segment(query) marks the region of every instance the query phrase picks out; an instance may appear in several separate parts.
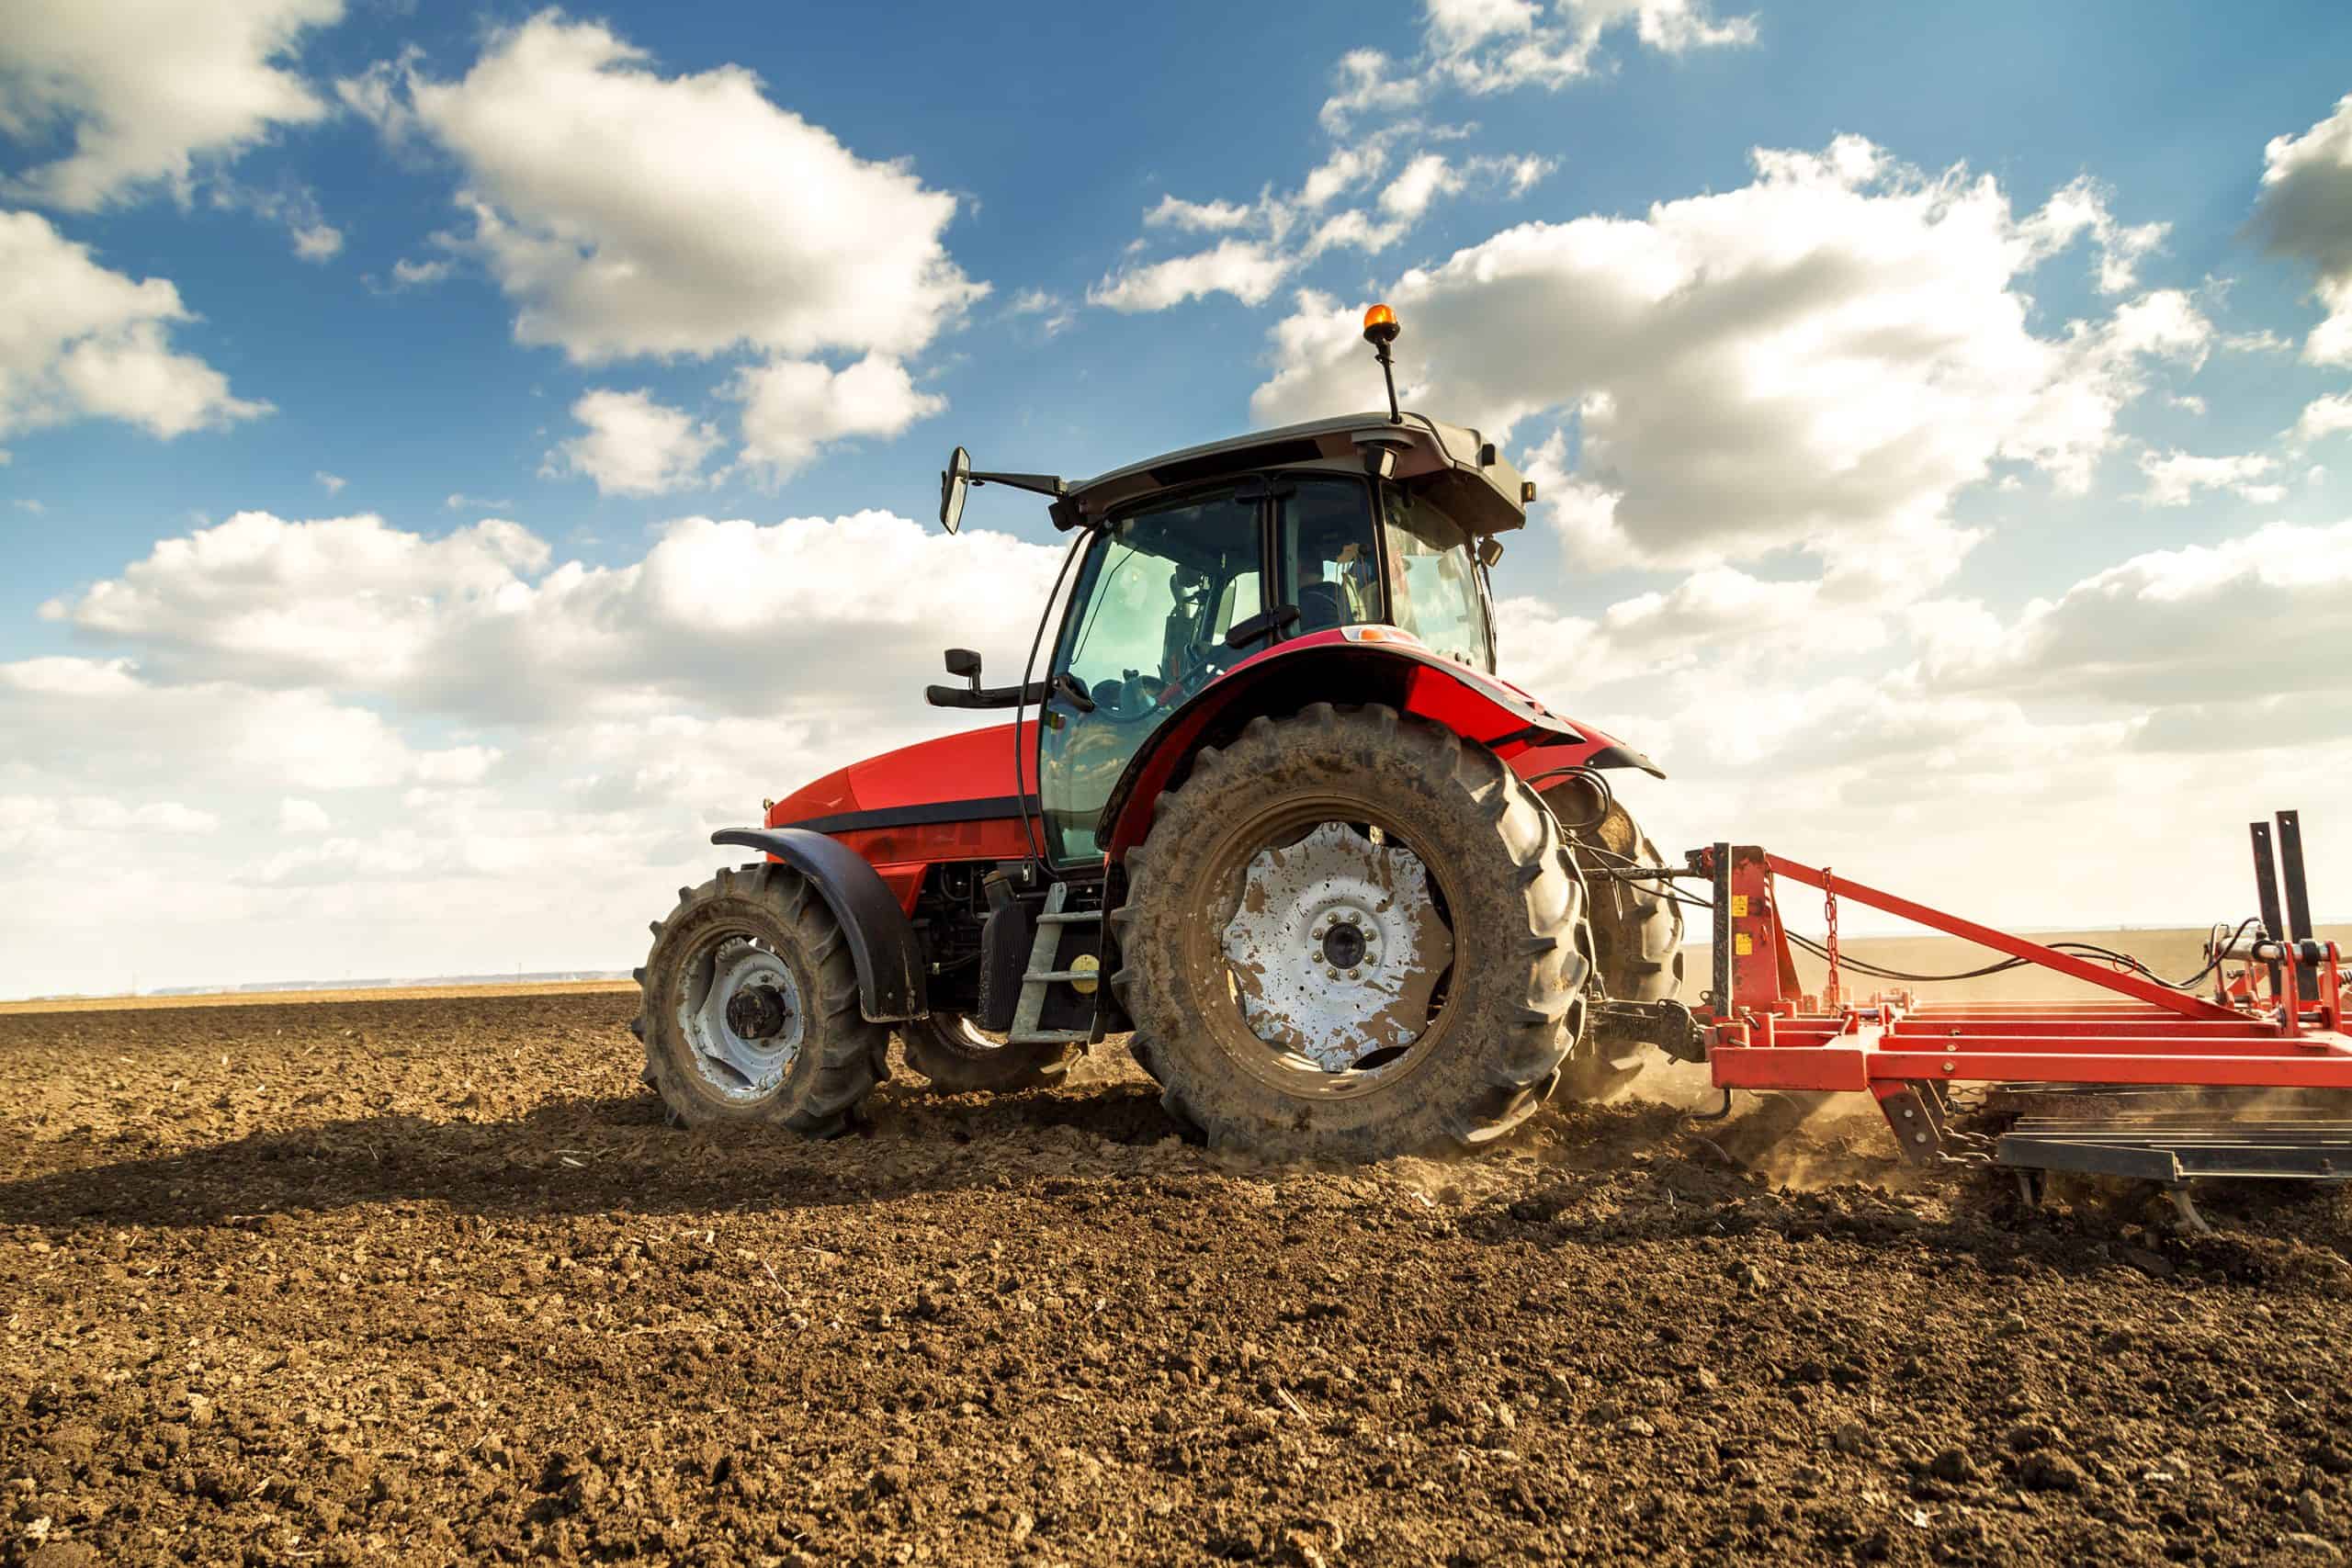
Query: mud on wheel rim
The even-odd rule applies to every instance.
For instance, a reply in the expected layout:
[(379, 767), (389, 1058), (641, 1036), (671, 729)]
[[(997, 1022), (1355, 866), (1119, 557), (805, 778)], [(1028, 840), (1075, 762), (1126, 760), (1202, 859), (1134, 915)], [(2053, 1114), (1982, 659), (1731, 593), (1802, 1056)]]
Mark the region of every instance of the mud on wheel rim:
[(1445, 872), (1425, 860), (1383, 812), (1363, 798), (1331, 795), (1295, 801), (1238, 823), (1207, 852), (1206, 885), (1230, 892), (1185, 934), (1184, 962), (1205, 978), (1223, 973), (1233, 1012), (1218, 1021), (1237, 1061), (1255, 1077), (1286, 1092), (1341, 1100), (1382, 1089), (1412, 1075), (1442, 1042), (1452, 1013), (1448, 985), (1454, 963), (1476, 961), (1456, 948)]
[(807, 992), (790, 963), (744, 931), (722, 929), (706, 934), (685, 959), (675, 1015), (696, 1073), (708, 1088), (730, 1100), (755, 1100), (774, 1090), (788, 1071), (808, 1036)]

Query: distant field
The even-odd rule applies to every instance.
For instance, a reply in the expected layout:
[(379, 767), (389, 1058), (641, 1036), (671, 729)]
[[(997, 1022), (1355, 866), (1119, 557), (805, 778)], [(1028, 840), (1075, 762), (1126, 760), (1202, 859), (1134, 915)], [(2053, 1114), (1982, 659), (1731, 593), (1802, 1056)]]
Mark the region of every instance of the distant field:
[(62, 1012), (95, 1012), (233, 1006), (258, 1006), (594, 994), (636, 990), (635, 982), (625, 979), (522, 983), (372, 987), (335, 990), (239, 991), (177, 995), (123, 997), (93, 997), (0, 1002), (0, 1015)]
[[(274, 991), (243, 991), (160, 996), (70, 998), (0, 1003), (0, 1014), (115, 1011), (134, 1010), (598, 994), (635, 990), (629, 980), (570, 980)], [(2207, 931), (2198, 928), (2113, 930), (2030, 933), (2036, 942), (2086, 941), (2129, 953), (2169, 978), (2183, 978), (2199, 968)], [(1841, 952), (1886, 966), (1916, 973), (1948, 973), (1982, 966), (2001, 955), (1948, 937), (1852, 937), (1841, 942)], [(1916, 987), (1925, 999), (2011, 999), (2098, 996), (2098, 988), (2041, 969), (2030, 968), (1970, 981)], [(1686, 949), (1686, 997), (1694, 1000), (1705, 987), (1709, 951), (1702, 943)], [(1819, 991), (1826, 966), (1800, 951), (1798, 968), (1809, 990)], [(2318, 935), (2352, 953), (2352, 924), (2321, 925)], [(1856, 997), (1895, 983), (1849, 975), (1847, 991)], [(1818, 936), (1817, 930), (1801, 925), (1804, 934)]]

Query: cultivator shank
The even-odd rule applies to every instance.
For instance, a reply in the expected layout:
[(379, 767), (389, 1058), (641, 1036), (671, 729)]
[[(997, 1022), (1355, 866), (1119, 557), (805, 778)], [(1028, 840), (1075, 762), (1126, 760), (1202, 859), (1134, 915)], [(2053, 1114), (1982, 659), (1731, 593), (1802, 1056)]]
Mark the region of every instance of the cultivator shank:
[[(1755, 848), (1721, 843), (1691, 853), (1690, 873), (1712, 884), (1715, 925), (1712, 988), (1701, 1014), (1714, 1083), (1726, 1089), (1870, 1092), (1884, 1111), (1906, 1161), (1991, 1155), (2008, 1164), (2188, 1177), (2215, 1168), (2215, 1153), (2236, 1173), (2336, 1179), (2348, 1175), (2341, 1122), (2301, 1110), (2254, 1122), (2228, 1109), (2174, 1114), (2121, 1128), (2095, 1115), (2042, 1122), (2030, 1136), (2007, 1138), (1995, 1149), (1953, 1129), (1949, 1085), (2183, 1086), (2201, 1090), (2352, 1091), (2352, 1036), (2346, 1036), (2338, 949), (2312, 938), (2296, 817), (2282, 812), (2275, 845), (2283, 852), (2288, 907), (2282, 914), (2269, 873), (2274, 843), (2267, 823), (2254, 828), (2263, 914), (2209, 943), (2209, 966), (2194, 990), (2003, 931)], [(2103, 989), (2109, 1000), (1921, 1003), (1899, 990), (1856, 1001), (1842, 998), (1835, 911), (1839, 899), (1889, 913)], [(1789, 883), (1822, 890), (1830, 921), (1828, 995), (1802, 992), (1780, 898)]]

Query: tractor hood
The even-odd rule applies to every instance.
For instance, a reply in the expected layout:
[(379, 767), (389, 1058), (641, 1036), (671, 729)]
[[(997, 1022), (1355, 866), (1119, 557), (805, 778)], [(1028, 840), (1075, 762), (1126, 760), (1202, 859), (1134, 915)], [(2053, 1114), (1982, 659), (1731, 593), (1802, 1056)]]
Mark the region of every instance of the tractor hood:
[(766, 825), (831, 832), (1019, 816), (1012, 724), (939, 737), (881, 754), (828, 773), (775, 803), (767, 811)]

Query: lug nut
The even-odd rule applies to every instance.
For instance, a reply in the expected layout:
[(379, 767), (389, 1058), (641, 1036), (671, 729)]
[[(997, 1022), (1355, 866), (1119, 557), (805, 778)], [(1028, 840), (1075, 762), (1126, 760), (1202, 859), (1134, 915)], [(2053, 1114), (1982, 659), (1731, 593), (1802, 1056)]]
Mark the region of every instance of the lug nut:
[(1351, 968), (1347, 973), (1347, 978), (1352, 981), (1360, 978), (1360, 969)]

